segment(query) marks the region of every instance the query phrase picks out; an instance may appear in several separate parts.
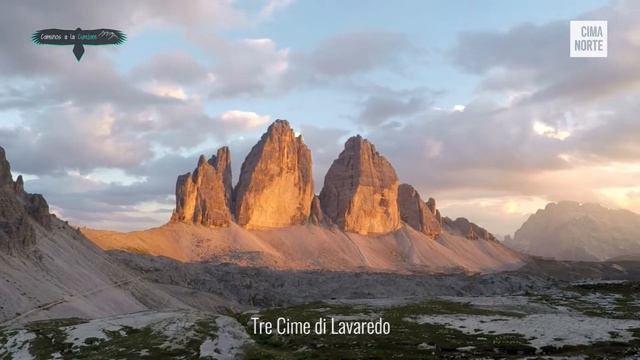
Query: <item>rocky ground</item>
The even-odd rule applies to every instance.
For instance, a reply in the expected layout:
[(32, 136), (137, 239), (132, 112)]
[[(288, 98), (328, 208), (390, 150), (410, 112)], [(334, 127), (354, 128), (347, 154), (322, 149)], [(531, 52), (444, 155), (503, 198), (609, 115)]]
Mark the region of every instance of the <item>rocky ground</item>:
[[(181, 301), (180, 310), (169, 305), (123, 315), (89, 318), (75, 317), (52, 320), (7, 322), (0, 327), (0, 359), (74, 359), (149, 358), (276, 359), (337, 358), (601, 358), (604, 353), (610, 358), (632, 358), (640, 355), (640, 286), (638, 282), (638, 263), (563, 263), (532, 259), (523, 270), (489, 274), (424, 274), (358, 273), (315, 271), (280, 271), (227, 264), (201, 263), (181, 263), (172, 259), (113, 251), (110, 256), (114, 263), (124, 265), (128, 274), (148, 283), (160, 293)], [(387, 335), (281, 335), (267, 336), (253, 333), (251, 316), (257, 316), (263, 321), (274, 321), (279, 317), (300, 321), (316, 321), (321, 317), (347, 322), (382, 319), (389, 322), (391, 330)], [(632, 281), (605, 280), (623, 276)], [(86, 297), (86, 302), (101, 296), (97, 293)], [(594, 278), (598, 280), (575, 282), (578, 278)], [(34, 314), (35, 318), (46, 317), (47, 309), (41, 315)]]
[(640, 354), (640, 317), (637, 312), (639, 297), (636, 283), (572, 285), (562, 288), (550, 289), (539, 293), (503, 296), (437, 297), (424, 300), (404, 299), (334, 301), (260, 311), (256, 314), (266, 321), (284, 316), (294, 319), (314, 319), (319, 316), (339, 318), (348, 321), (382, 318), (391, 324), (390, 335), (364, 336), (360, 335), (292, 336), (253, 336), (255, 344), (248, 349), (248, 358), (277, 358), (292, 359), (315, 358), (415, 358), (427, 359), (460, 358), (637, 358)]
[[(192, 359), (262, 359), (409, 358), (432, 359), (523, 358), (630, 359), (640, 357), (640, 284), (636, 282), (584, 282), (532, 292), (526, 291), (511, 295), (466, 296), (396, 297), (360, 299), (330, 299), (283, 307), (256, 308), (251, 310), (227, 310), (222, 314), (185, 310), (147, 311), (93, 320), (75, 318), (34, 322), (21, 326), (0, 328), (0, 359), (110, 359), (169, 358)], [(260, 322), (275, 322), (279, 318), (312, 323), (321, 318), (332, 319), (338, 324), (381, 319), (390, 325), (390, 334), (374, 335), (358, 335), (318, 334), (300, 335), (254, 334), (252, 316)]]
[(119, 251), (110, 254), (118, 263), (123, 264), (132, 272), (155, 284), (184, 287), (223, 298), (231, 299), (242, 305), (251, 307), (280, 306), (305, 303), (324, 300), (361, 298), (414, 297), (478, 295), (497, 295), (540, 291), (555, 282), (551, 278), (524, 272), (506, 272), (486, 274), (471, 274), (462, 272), (455, 274), (406, 274), (359, 272), (315, 271), (297, 271), (275, 270), (264, 267), (246, 267), (233, 264), (220, 264), (207, 262), (193, 263), (183, 263), (167, 258), (150, 256)]

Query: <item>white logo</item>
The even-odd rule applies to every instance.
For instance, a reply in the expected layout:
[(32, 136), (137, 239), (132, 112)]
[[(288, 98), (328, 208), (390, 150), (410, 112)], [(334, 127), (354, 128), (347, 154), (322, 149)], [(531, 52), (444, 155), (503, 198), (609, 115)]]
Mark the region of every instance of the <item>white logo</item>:
[(608, 36), (607, 29), (607, 21), (570, 21), (570, 57), (602, 57), (606, 58), (608, 56), (607, 45)]

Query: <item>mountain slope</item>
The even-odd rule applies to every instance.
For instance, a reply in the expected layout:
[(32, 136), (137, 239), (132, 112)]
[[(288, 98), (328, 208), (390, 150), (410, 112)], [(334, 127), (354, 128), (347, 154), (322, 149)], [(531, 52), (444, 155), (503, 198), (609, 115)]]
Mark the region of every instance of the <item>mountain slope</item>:
[(181, 307), (185, 305), (141, 280), (138, 275), (112, 262), (107, 254), (67, 224), (49, 213), (47, 203), (41, 195), (24, 192), (21, 176), (13, 182), (8, 161), (4, 155), (4, 150), (0, 147), (0, 325), (29, 320), (58, 317), (87, 317), (91, 318), (144, 310), (163, 304)]
[(608, 209), (597, 204), (582, 204), (575, 202), (549, 203), (543, 210), (539, 210), (529, 218), (515, 234), (513, 239), (505, 244), (528, 254), (555, 258), (561, 260), (601, 261), (616, 257), (640, 254), (640, 215), (626, 210), (620, 210)]
[(379, 236), (368, 236), (343, 232), (334, 227), (317, 226), (309, 224), (269, 230), (248, 230), (234, 224), (226, 228), (218, 228), (179, 223), (171, 223), (160, 227), (147, 230), (125, 233), (87, 229), (81, 230), (85, 235), (105, 250), (123, 250), (173, 258), (184, 262), (203, 261), (229, 262), (242, 265), (265, 266), (277, 269), (299, 270), (318, 269), (338, 271), (428, 272), (450, 272), (454, 271), (489, 272), (517, 268), (523, 264), (521, 255), (493, 241), (472, 240), (446, 233), (437, 240), (432, 240), (426, 235), (406, 226), (395, 232)]

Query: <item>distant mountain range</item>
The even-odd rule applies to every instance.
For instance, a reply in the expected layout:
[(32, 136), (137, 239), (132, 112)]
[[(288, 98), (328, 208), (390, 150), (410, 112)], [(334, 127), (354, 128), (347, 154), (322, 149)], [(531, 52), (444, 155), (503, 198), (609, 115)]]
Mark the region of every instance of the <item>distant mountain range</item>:
[(505, 245), (528, 254), (553, 258), (560, 260), (601, 261), (612, 259), (640, 259), (640, 215), (627, 210), (617, 209), (609, 209), (597, 204), (564, 201), (557, 203), (551, 203), (531, 216), (515, 234), (513, 238), (505, 238)]

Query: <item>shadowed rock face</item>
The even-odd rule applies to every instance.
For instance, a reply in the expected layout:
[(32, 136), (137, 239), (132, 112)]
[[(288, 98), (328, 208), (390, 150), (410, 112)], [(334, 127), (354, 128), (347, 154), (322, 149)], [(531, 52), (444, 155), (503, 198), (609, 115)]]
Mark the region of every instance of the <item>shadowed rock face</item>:
[(35, 229), (32, 220), (46, 228), (50, 228), (51, 224), (51, 217), (47, 203), (41, 194), (32, 194), (26, 193), (23, 189), (23, 181), (21, 175), (14, 183), (10, 169), (10, 165), (5, 156), (4, 149), (0, 148), (0, 251), (8, 253), (14, 253), (23, 251), (28, 249), (35, 244)]
[(239, 225), (252, 229), (277, 228), (304, 223), (309, 220), (312, 200), (314, 195), (313, 188), (311, 152), (304, 143), (301, 136), (296, 137), (287, 120), (276, 120), (249, 153), (242, 165), (240, 178), (235, 190), (235, 210), (236, 220)]
[(324, 216), (318, 196), (314, 196), (312, 200), (309, 220), (312, 224), (317, 225), (321, 224), (321, 223), (325, 222), (325, 220)]
[(10, 169), (10, 164), (6, 158), (4, 149), (0, 146), (0, 188), (10, 187), (14, 186)]
[(431, 213), (435, 215), (437, 210), (436, 207), (436, 202), (434, 198), (429, 198), (427, 202), (426, 201), (426, 206), (427, 206)]
[(29, 194), (22, 191), (22, 193), (17, 195), (22, 197), (25, 201), (24, 202), (25, 209), (28, 215), (41, 225), (46, 228), (50, 228), (51, 224), (51, 214), (49, 213), (49, 209), (48, 204), (44, 198), (41, 194)]
[(419, 194), (411, 185), (405, 184), (401, 184), (398, 189), (398, 206), (400, 213), (401, 219), (410, 226), (419, 231), (434, 239), (442, 232), (442, 228), (440, 222), (436, 217), (435, 200), (431, 197), (427, 203), (423, 202)]
[(176, 185), (176, 208), (171, 221), (192, 223), (210, 226), (228, 226), (233, 219), (231, 214), (232, 198), (231, 171), (229, 148), (223, 146), (207, 162), (202, 154), (197, 166), (193, 173), (189, 173), (179, 176)]
[(450, 233), (458, 235), (474, 240), (483, 239), (481, 240), (498, 241), (490, 232), (474, 223), (471, 222), (465, 218), (458, 218), (455, 220), (445, 217), (443, 221), (444, 228)]
[(374, 146), (368, 141), (359, 136), (354, 136), (345, 143), (345, 148), (331, 166), (325, 178), (324, 186), (320, 195), (320, 202), (325, 215), (345, 231), (363, 234), (383, 234), (391, 232), (399, 228), (400, 220), (397, 202), (398, 187), (399, 183), (395, 171), (389, 162), (375, 150)]

